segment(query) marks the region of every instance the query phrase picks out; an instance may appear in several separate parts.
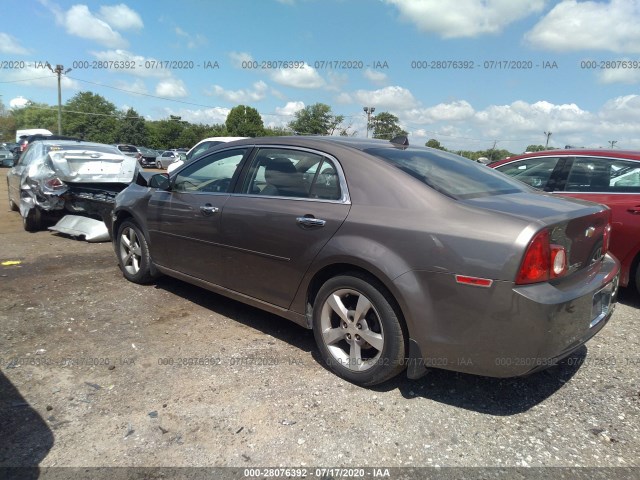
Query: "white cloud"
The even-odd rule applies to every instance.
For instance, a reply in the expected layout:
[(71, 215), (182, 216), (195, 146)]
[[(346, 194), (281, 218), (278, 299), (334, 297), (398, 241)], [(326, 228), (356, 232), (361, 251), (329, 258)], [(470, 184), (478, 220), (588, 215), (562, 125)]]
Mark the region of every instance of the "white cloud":
[(296, 112), (305, 108), (304, 102), (300, 101), (293, 101), (295, 102), (290, 101), (283, 107), (278, 107), (275, 109), (277, 114), (287, 116), (293, 116)]
[(281, 85), (295, 88), (310, 89), (322, 87), (326, 85), (326, 83), (314, 68), (305, 64), (304, 68), (290, 69), (282, 69), (273, 71), (270, 75), (273, 81)]
[(176, 35), (184, 38), (187, 40), (186, 47), (192, 49), (202, 46), (206, 45), (208, 42), (205, 36), (198, 34), (192, 35), (185, 31), (179, 27), (176, 27), (175, 30)]
[(640, 83), (640, 69), (626, 68), (610, 68), (598, 72), (598, 81), (603, 84), (611, 84), (616, 83), (633, 84)]
[(434, 33), (444, 38), (475, 37), (484, 34), (497, 34), (510, 24), (542, 10), (547, 0), (485, 0), (481, 1), (475, 0), (384, 0), (389, 4), (397, 7), (403, 19), (414, 24), (421, 30), (428, 33)]
[(64, 12), (60, 11), (56, 6), (51, 7), (58, 23), (62, 25), (69, 34), (83, 38), (95, 41), (108, 47), (115, 48), (125, 47), (128, 44), (126, 40), (106, 22), (92, 14), (86, 5), (78, 4), (71, 7), (68, 11)]
[[(57, 90), (57, 75), (52, 72), (47, 68), (36, 68), (32, 65), (22, 69), (5, 70), (2, 76), (2, 80), (19, 83), (22, 86), (30, 86), (55, 89)], [(71, 79), (65, 75), (61, 75), (61, 86), (63, 91), (68, 89), (79, 90), (79, 83)]]
[(268, 88), (266, 83), (262, 81), (258, 81), (253, 84), (253, 89), (227, 90), (218, 85), (214, 85), (211, 94), (218, 96), (230, 102), (239, 104), (256, 102), (265, 99)]
[(9, 34), (0, 32), (0, 53), (3, 53), (11, 55), (26, 55), (30, 53), (30, 51), (19, 44), (18, 40), (13, 37)]
[(380, 86), (384, 86), (387, 82), (387, 75), (379, 70), (375, 70), (368, 68), (363, 72), (363, 76), (368, 80), (374, 84)]
[(565, 0), (558, 4), (529, 32), (525, 36), (526, 41), (534, 47), (556, 51), (601, 50), (619, 53), (640, 53), (640, 30), (637, 26), (640, 22), (640, 3), (636, 0), (611, 0), (606, 2)]
[(131, 92), (147, 94), (148, 92), (147, 88), (143, 80), (138, 78), (134, 82), (130, 83), (120, 80), (116, 82), (116, 87)]
[(100, 18), (117, 30), (141, 30), (144, 26), (143, 22), (139, 14), (124, 4), (117, 4), (119, 5), (105, 6), (101, 6), (99, 10)]
[(623, 121), (635, 125), (640, 117), (640, 95), (633, 94), (614, 98), (606, 102), (599, 114), (601, 119), (608, 122), (612, 121), (616, 122)]
[(249, 62), (253, 61), (253, 57), (249, 53), (245, 52), (237, 52), (233, 51), (228, 54), (231, 60), (234, 67), (237, 68), (243, 68), (243, 63)]
[(422, 108), (414, 108), (407, 112), (408, 121), (419, 123), (426, 123), (428, 124), (440, 121), (457, 121), (472, 118), (475, 112), (473, 108), (468, 102), (464, 101), (456, 101), (449, 103), (441, 103), (432, 107)]
[(399, 86), (389, 86), (381, 89), (371, 91), (363, 90), (359, 90), (353, 93), (352, 98), (363, 105), (368, 106), (374, 106), (377, 108), (393, 110), (403, 110), (410, 109), (418, 104), (412, 93), (409, 90)]
[(195, 109), (183, 109), (175, 111), (168, 108), (163, 109), (163, 114), (161, 118), (166, 118), (170, 115), (180, 116), (184, 120), (192, 123), (203, 124), (220, 124), (225, 122), (230, 110), (229, 108), (217, 107), (201, 109), (193, 110)]
[(175, 78), (171, 78), (169, 79), (163, 80), (158, 83), (155, 90), (155, 94), (162, 97), (176, 98), (177, 97), (186, 97), (188, 94), (185, 86), (183, 81)]
[(29, 101), (29, 100), (21, 96), (9, 100), (9, 104), (10, 108), (20, 108), (25, 106)]

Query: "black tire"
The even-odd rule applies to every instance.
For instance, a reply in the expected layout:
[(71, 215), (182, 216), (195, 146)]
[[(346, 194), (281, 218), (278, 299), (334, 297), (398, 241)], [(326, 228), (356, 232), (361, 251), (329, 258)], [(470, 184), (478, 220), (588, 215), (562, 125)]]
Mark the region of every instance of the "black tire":
[(124, 277), (131, 282), (141, 284), (146, 284), (152, 282), (156, 277), (153, 271), (151, 258), (147, 241), (139, 226), (133, 220), (125, 220), (118, 228), (116, 240), (116, 249), (119, 265)]
[(640, 261), (638, 261), (637, 265), (636, 263), (635, 278), (635, 286), (638, 293), (639, 295), (640, 293)]
[[(313, 311), (313, 326), (314, 336), (321, 355), (327, 366), (339, 376), (353, 383), (364, 386), (371, 386), (387, 381), (401, 372), (406, 366), (406, 345), (401, 316), (394, 307), (395, 303), (389, 292), (378, 282), (374, 279), (358, 273), (352, 273), (331, 278), (320, 289), (314, 302)], [(332, 303), (342, 310), (346, 320), (338, 314)], [(359, 313), (360, 301), (362, 306)]]
[(34, 232), (42, 230), (43, 225), (42, 218), (42, 213), (40, 209), (35, 207), (28, 210), (27, 216), (23, 217), (23, 224), (24, 230), (30, 232)]
[(14, 211), (19, 211), (19, 206), (12, 200), (14, 199), (9, 198), (9, 204), (10, 210), (16, 212)]
[(155, 163), (155, 167), (158, 169), (162, 169), (162, 165), (160, 161), (158, 160), (156, 160)]

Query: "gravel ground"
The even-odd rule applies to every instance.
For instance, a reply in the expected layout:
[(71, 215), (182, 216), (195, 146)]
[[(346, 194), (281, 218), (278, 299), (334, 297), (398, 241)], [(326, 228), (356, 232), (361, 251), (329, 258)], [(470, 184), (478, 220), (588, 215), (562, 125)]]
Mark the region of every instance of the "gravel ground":
[[(322, 366), (311, 333), (287, 321), (176, 280), (162, 278), (153, 286), (137, 286), (122, 279), (111, 244), (89, 244), (46, 232), (30, 234), (22, 231), (19, 215), (4, 208), (0, 214), (1, 261), (14, 260), (21, 264), (1, 266), (0, 325), (0, 467), (39, 466), (42, 474), (52, 467), (284, 466), (297, 467), (471, 467), (636, 467), (623, 472), (640, 476), (640, 377), (639, 294), (624, 289), (612, 320), (582, 351), (556, 367), (523, 379), (492, 379), (435, 370), (416, 382), (401, 377), (374, 389), (359, 388), (338, 378)], [(0, 188), (0, 195), (6, 199), (6, 184)]]

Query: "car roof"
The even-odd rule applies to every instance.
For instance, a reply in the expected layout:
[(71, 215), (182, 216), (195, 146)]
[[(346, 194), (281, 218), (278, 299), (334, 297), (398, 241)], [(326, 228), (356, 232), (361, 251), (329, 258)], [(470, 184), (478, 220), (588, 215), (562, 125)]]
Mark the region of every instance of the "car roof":
[(622, 159), (636, 160), (640, 161), (640, 151), (628, 150), (606, 149), (555, 149), (536, 152), (532, 152), (525, 154), (513, 156), (490, 164), (491, 167), (493, 167), (519, 160), (528, 158), (532, 158), (544, 156), (559, 157), (589, 156), (602, 157), (612, 157)]
[(39, 143), (46, 146), (48, 145), (63, 146), (72, 146), (81, 145), (89, 147), (97, 146), (104, 147), (109, 147), (115, 150), (118, 150), (115, 146), (107, 144), (100, 143), (94, 142), (87, 142), (79, 140), (52, 140), (48, 139), (44, 140), (39, 139), (31, 143), (34, 144)]
[[(330, 145), (354, 148), (358, 150), (364, 150), (370, 148), (405, 148), (407, 147), (416, 148), (416, 146), (410, 145), (399, 145), (388, 140), (378, 139), (370, 139), (358, 137), (307, 135), (301, 136), (258, 137), (235, 141), (232, 145), (273, 144), (281, 144), (295, 146), (306, 146), (320, 148), (323, 146)], [(430, 149), (418, 145), (417, 147), (426, 150)]]

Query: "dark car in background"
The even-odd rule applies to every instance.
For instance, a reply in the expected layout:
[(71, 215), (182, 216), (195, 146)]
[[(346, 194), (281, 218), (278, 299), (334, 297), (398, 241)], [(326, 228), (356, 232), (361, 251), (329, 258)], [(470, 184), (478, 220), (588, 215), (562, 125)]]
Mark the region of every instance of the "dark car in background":
[(491, 164), (490, 166), (537, 189), (562, 197), (578, 198), (607, 205), (611, 210), (611, 238), (610, 251), (621, 263), (620, 285), (625, 286), (635, 283), (636, 288), (640, 293), (640, 151), (574, 149), (572, 150), (552, 150), (533, 153), (514, 157)]
[(116, 194), (122, 190), (134, 179), (137, 172), (137, 163), (135, 159), (124, 155), (115, 146), (74, 140), (40, 140), (32, 141), (17, 163), (7, 173), (9, 203), (11, 210), (19, 211), (22, 216), (25, 230), (30, 231), (40, 230), (53, 220), (57, 220), (69, 213), (92, 217), (103, 221), (109, 217)]
[(150, 283), (158, 274), (166, 274), (276, 314), (313, 330), (322, 360), (334, 372), (355, 384), (372, 385), (386, 381), (408, 367), (408, 377), (419, 378), (428, 366), (497, 377), (521, 376), (550, 366), (570, 354), (601, 330), (612, 315), (616, 299), (619, 263), (607, 253), (610, 224), (609, 210), (602, 205), (540, 193), (478, 163), (440, 150), (408, 146), (405, 138), (390, 142), (341, 137), (266, 137), (243, 140), (215, 147), (170, 175), (163, 173), (129, 186), (117, 196), (111, 224), (115, 252), (125, 279), (138, 283)]
[(161, 154), (156, 150), (145, 147), (137, 147), (138, 154), (136, 158), (142, 167), (156, 167), (156, 158)]
[(13, 166), (14, 160), (14, 153), (10, 149), (3, 145), (0, 145), (0, 166), (5, 167), (9, 167)]

